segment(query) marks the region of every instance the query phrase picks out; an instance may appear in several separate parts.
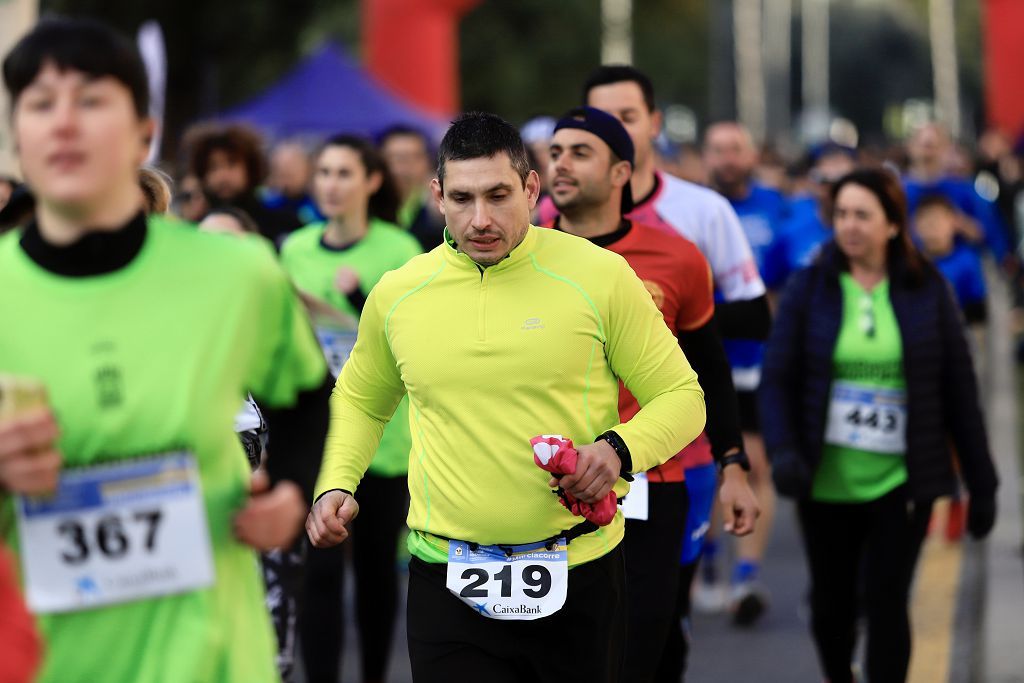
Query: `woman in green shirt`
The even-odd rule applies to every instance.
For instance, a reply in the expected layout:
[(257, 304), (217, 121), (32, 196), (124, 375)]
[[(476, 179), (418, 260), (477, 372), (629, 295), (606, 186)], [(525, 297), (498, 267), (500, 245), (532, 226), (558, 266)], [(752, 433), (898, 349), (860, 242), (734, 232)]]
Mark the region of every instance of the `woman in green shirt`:
[[(417, 241), (394, 223), (398, 199), (394, 185), (378, 152), (369, 142), (356, 136), (340, 135), (328, 139), (317, 157), (313, 182), (313, 195), (327, 222), (313, 223), (291, 234), (280, 250), (282, 263), (301, 292), (352, 318), (352, 326), (315, 320), (318, 336), (332, 371), (337, 376), (355, 341), (354, 325), (370, 290), (386, 272), (393, 270), (421, 252)], [(360, 488), (361, 514), (353, 524), (355, 542), (352, 547), (357, 599), (356, 609), (364, 682), (384, 680), (397, 606), (397, 548), (408, 506), (407, 475), (410, 444), (408, 402), (404, 399), (385, 430), (379, 449)], [(342, 597), (343, 551), (339, 548), (309, 550), (304, 613), (300, 625), (306, 673), (311, 681), (337, 681), (342, 640)]]
[(874, 681), (902, 681), (906, 676), (912, 644), (908, 608), (910, 586), (934, 499), (954, 492), (953, 446), (971, 497), (967, 526), (976, 539), (985, 536), (994, 524), (996, 479), (978, 400), (976, 382), (959, 311), (941, 274), (919, 254), (908, 237), (905, 196), (896, 176), (884, 170), (857, 170), (837, 182), (834, 191), (834, 243), (826, 245), (814, 265), (794, 275), (781, 300), (766, 353), (760, 395), (765, 437), (778, 491), (796, 499), (811, 576), (812, 630), (826, 677), (833, 683), (850, 681), (858, 614), (867, 614), (867, 679)]

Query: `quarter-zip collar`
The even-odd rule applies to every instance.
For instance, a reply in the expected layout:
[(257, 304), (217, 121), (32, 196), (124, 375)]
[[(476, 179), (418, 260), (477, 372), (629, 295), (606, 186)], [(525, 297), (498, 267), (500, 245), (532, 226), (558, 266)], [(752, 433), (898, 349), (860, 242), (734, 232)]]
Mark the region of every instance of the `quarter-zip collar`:
[(494, 265), (483, 268), (465, 254), (458, 251), (456, 244), (446, 227), (444, 231), (444, 244), (443, 248), (446, 260), (461, 269), (492, 273), (505, 271), (528, 259), (536, 247), (538, 228), (530, 224), (522, 241), (501, 261)]

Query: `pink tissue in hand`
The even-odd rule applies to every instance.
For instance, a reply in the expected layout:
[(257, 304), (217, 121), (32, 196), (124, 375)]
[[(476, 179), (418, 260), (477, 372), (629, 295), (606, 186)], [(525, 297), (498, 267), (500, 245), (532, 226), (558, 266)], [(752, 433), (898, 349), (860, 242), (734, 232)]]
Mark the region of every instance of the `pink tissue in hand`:
[(542, 469), (557, 475), (574, 474), (576, 467), (578, 454), (574, 447), (573, 442), (560, 436), (543, 435), (532, 438), (530, 442), (533, 447), (535, 464)]
[[(535, 464), (542, 469), (557, 475), (575, 474), (578, 455), (572, 441), (557, 435), (542, 435), (532, 438), (530, 442), (533, 448)], [(617, 512), (617, 498), (615, 492), (611, 490), (599, 503), (591, 504), (580, 501), (571, 494), (559, 488), (559, 498), (562, 504), (575, 515), (581, 516), (599, 526), (605, 526), (611, 522)]]

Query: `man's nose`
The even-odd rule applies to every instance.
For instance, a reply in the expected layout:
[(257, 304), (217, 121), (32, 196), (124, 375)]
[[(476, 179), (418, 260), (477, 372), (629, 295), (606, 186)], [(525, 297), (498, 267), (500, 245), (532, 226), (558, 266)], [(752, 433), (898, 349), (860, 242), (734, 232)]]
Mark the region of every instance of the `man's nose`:
[(491, 225), (491, 219), (490, 210), (485, 200), (481, 199), (475, 202), (472, 220), (472, 227), (479, 229), (484, 229)]

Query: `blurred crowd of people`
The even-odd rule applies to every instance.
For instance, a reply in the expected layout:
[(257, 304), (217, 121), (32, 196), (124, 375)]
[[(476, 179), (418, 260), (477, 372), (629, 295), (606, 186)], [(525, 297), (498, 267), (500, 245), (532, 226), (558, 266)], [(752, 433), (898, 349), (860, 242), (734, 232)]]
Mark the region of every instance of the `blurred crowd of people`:
[[(628, 615), (657, 643), (638, 657), (651, 665), (643, 680), (679, 680), (684, 670), (691, 588), (696, 609), (728, 612), (738, 627), (754, 626), (771, 603), (759, 579), (771, 528), (776, 493), (796, 498), (812, 579), (812, 629), (823, 668), (832, 683), (849, 679), (862, 588), (870, 632), (866, 668), (872, 680), (903, 680), (909, 658), (911, 629), (906, 615), (910, 584), (934, 499), (967, 488), (946, 533), (954, 541), (967, 529), (982, 538), (995, 522), (995, 483), (963, 321), (977, 329), (987, 322), (986, 270), (1011, 281), (1019, 304), (1024, 304), (1020, 247), (1024, 226), (1024, 145), (990, 130), (968, 147), (932, 121), (889, 148), (857, 148), (826, 140), (788, 161), (734, 120), (709, 124), (699, 145), (666, 145), (651, 82), (631, 67), (602, 67), (584, 83), (583, 107), (559, 117), (536, 117), (519, 130), (539, 182), (532, 223), (568, 233), (600, 214), (612, 217), (606, 230), (580, 236), (631, 259), (619, 240), (643, 225), (688, 240), (695, 277), (709, 287), (701, 314), (671, 330), (701, 375), (708, 401), (708, 426), (673, 480), (660, 465), (649, 470), (652, 486), (677, 484), (688, 525), (671, 526), (670, 592), (654, 627), (652, 614)], [(457, 246), (441, 212), (435, 140), (413, 126), (390, 126), (370, 138), (344, 131), (324, 140), (267, 140), (245, 125), (219, 122), (196, 125), (183, 135), (175, 164), (140, 170), (138, 180), (149, 216), (172, 215), (204, 231), (236, 234), (273, 254), (301, 296), (332, 376), (337, 378), (354, 348), (356, 325), (377, 282), (424, 252)], [(307, 681), (337, 681), (343, 639), (344, 562), (352, 560), (363, 681), (385, 680), (396, 618), (399, 554), (409, 503), (410, 406), (404, 398), (387, 426), (358, 493), (363, 512), (353, 524), (351, 551), (311, 547), (304, 537), (281, 548), (261, 547), (269, 610), (277, 628), (279, 674), (288, 680), (301, 656)], [(746, 470), (760, 510), (757, 528), (744, 529), (730, 553), (714, 505), (717, 472)], [(32, 225), (36, 201), (56, 205), (47, 191), (0, 176), (0, 230)], [(267, 436), (282, 419), (251, 397), (236, 419), (236, 430), (254, 469), (264, 467)], [(697, 343), (710, 343), (717, 354), (719, 338), (729, 366), (720, 380), (704, 371)], [(607, 169), (586, 177), (596, 141), (606, 144)], [(660, 308), (666, 293), (641, 273), (644, 256), (632, 263)], [(631, 568), (646, 559), (627, 544), (626, 579), (640, 585)], [(624, 528), (637, 539), (648, 528), (630, 520)]]

